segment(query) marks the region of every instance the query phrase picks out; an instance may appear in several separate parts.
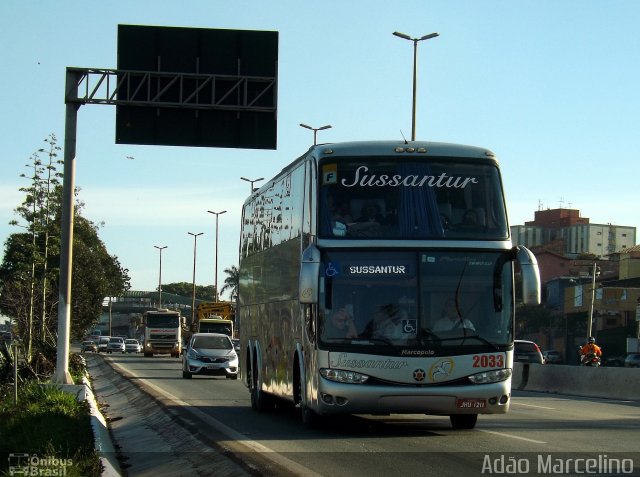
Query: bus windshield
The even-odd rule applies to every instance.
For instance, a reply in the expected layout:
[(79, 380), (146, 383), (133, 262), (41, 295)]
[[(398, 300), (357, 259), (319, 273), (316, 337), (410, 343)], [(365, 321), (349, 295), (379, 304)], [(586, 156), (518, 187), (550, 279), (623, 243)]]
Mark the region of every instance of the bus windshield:
[(327, 158), (321, 163), (319, 208), (320, 238), (421, 239), (466, 239), (505, 240), (509, 236), (499, 171), (495, 164), (451, 158), (440, 158), (411, 162), (401, 162), (396, 159), (356, 158)]
[[(392, 251), (383, 254), (373, 251), (327, 251), (323, 252), (319, 313), (320, 344), (325, 348), (393, 355), (398, 354), (410, 354), (430, 356), (461, 354), (506, 349), (512, 340), (513, 312), (512, 267), (505, 251)], [(366, 352), (364, 347), (373, 347)]]

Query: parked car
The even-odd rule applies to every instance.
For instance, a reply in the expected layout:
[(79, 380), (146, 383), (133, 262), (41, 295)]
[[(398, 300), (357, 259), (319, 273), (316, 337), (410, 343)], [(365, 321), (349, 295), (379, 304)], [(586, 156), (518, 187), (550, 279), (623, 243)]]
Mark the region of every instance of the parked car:
[(561, 354), (556, 350), (546, 350), (542, 352), (542, 354), (544, 359), (544, 363), (547, 364), (562, 364), (563, 360)]
[(94, 341), (83, 341), (81, 345), (81, 353), (88, 352), (96, 352), (98, 351), (98, 347)]
[(631, 367), (640, 368), (640, 353), (632, 353), (627, 355), (625, 359), (624, 366), (627, 367)]
[(125, 352), (130, 353), (138, 353), (142, 352), (142, 347), (138, 340), (134, 339), (126, 339), (125, 342)]
[(603, 360), (602, 365), (608, 367), (623, 367), (625, 362), (625, 356), (616, 355), (618, 356), (608, 357), (604, 359)]
[(109, 344), (110, 336), (102, 336), (101, 338), (100, 336), (98, 343), (97, 342), (98, 352), (107, 352), (108, 344)]
[(194, 333), (190, 339), (186, 350), (182, 356), (182, 377), (186, 379), (191, 378), (195, 374), (224, 376), (229, 379), (237, 379), (238, 375), (238, 357), (231, 340), (228, 335), (217, 333)]
[(125, 346), (124, 339), (120, 337), (111, 337), (109, 340), (107, 349), (107, 353), (118, 352), (124, 353), (125, 351)]
[(538, 345), (534, 341), (518, 340), (514, 340), (514, 361), (517, 362), (531, 363), (544, 364), (544, 359)]

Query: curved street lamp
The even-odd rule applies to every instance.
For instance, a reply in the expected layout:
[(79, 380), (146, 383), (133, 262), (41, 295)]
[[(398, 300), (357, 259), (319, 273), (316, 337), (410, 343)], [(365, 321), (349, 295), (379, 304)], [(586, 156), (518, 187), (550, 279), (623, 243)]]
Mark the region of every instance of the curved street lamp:
[(416, 131), (416, 95), (417, 85), (416, 87), (417, 79), (417, 45), (419, 41), (430, 39), (439, 36), (439, 33), (431, 33), (423, 36), (419, 38), (413, 38), (408, 35), (395, 31), (393, 35), (413, 42), (414, 47), (413, 50), (413, 96), (412, 119), (412, 141), (415, 141)]
[(317, 131), (328, 129), (333, 127), (330, 125), (326, 125), (318, 128), (314, 128), (308, 125), (302, 123), (298, 124), (302, 127), (313, 131), (314, 135), (314, 145), (318, 144), (317, 143)]
[(256, 182), (264, 180), (264, 178), (253, 179), (253, 180), (243, 177), (240, 178), (240, 179), (250, 183), (251, 190), (250, 194), (253, 194), (254, 190), (254, 185), (252, 185)]

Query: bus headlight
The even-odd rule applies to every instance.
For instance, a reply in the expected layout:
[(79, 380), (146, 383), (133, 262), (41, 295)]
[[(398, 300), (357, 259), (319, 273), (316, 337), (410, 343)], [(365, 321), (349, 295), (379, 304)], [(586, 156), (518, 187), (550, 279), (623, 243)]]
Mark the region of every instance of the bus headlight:
[(368, 376), (356, 372), (337, 369), (327, 368), (320, 368), (320, 375), (329, 380), (342, 383), (357, 384), (363, 384), (368, 380)]
[(503, 369), (493, 370), (491, 371), (487, 371), (469, 376), (468, 378), (472, 383), (477, 384), (486, 384), (498, 382), (503, 381), (511, 377), (512, 373), (512, 369), (508, 368)]

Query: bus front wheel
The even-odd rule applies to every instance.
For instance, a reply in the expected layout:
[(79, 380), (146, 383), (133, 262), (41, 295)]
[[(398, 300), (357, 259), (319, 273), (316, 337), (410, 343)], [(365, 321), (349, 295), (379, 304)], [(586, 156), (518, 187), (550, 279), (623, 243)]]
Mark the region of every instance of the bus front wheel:
[(320, 416), (313, 410), (304, 404), (301, 404), (300, 409), (300, 413), (302, 422), (305, 427), (312, 429), (317, 428), (320, 420)]
[(454, 414), (450, 416), (450, 421), (454, 429), (473, 429), (476, 425), (478, 414)]

